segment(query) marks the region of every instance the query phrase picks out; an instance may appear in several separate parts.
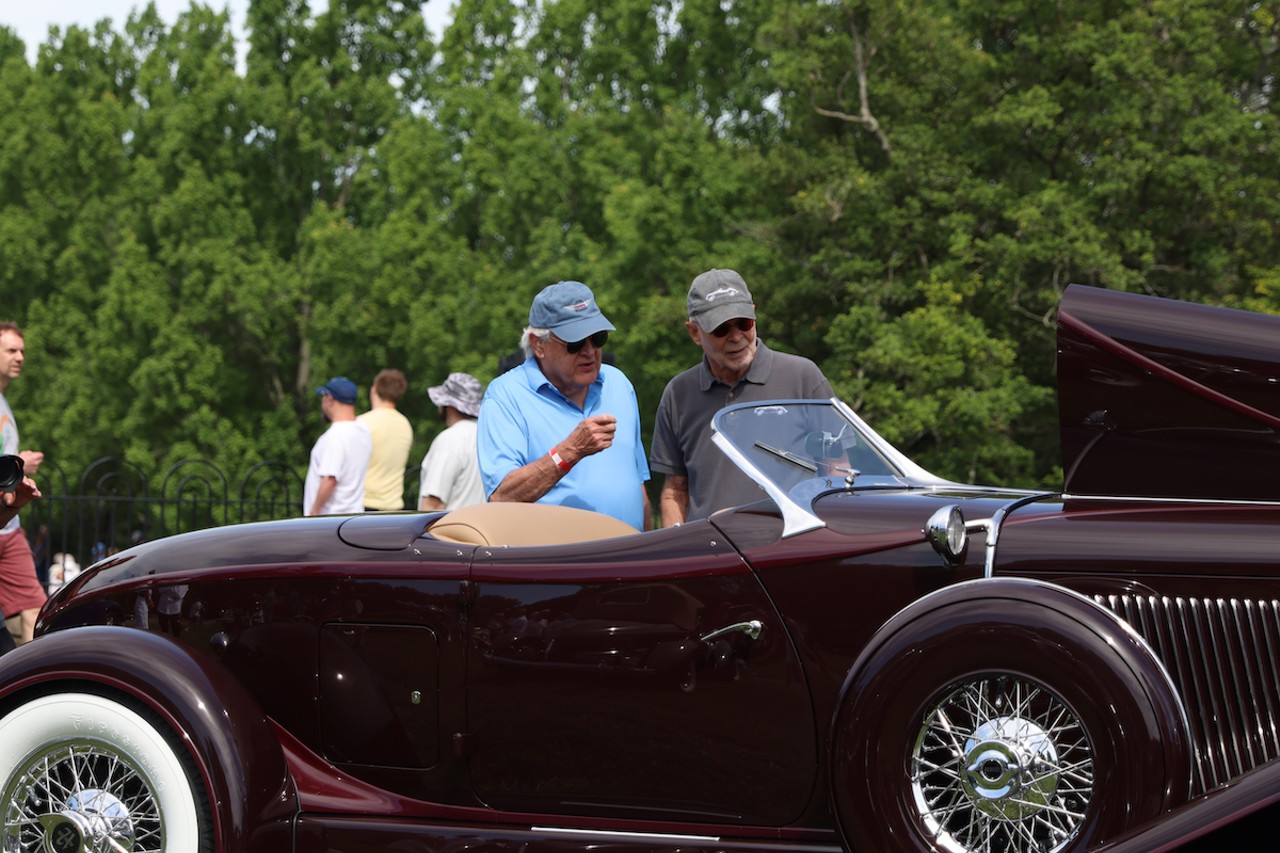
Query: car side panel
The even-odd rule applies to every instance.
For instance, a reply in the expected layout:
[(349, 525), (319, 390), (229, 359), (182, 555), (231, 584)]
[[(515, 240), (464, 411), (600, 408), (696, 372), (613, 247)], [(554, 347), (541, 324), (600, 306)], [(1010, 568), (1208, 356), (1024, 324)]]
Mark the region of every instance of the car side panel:
[[(468, 665), (469, 732), (475, 737), (470, 763), (471, 782), (485, 803), (504, 810), (779, 826), (794, 820), (805, 808), (814, 790), (818, 746), (808, 687), (784, 622), (749, 568), (717, 528), (704, 521), (646, 535), (557, 549), (535, 548), (477, 549), (472, 574), (475, 591)], [(759, 622), (758, 640), (744, 626)]]
[(966, 561), (949, 567), (925, 541), (922, 530), (929, 513), (955, 499), (912, 496), (913, 505), (907, 507), (901, 499), (836, 493), (820, 498), (818, 506), (829, 527), (781, 540), (781, 519), (759, 509), (731, 511), (712, 517), (717, 527), (740, 548), (780, 612), (785, 614), (812, 695), (815, 719), (823, 732), (823, 751), (819, 758), (821, 789), (800, 822), (811, 825), (834, 825), (826, 782), (826, 734), (835, 715), (842, 685), (852, 665), (874, 633), (898, 611), (929, 592), (981, 576), (983, 539), (979, 534), (969, 548)]
[[(312, 563), (301, 567), (253, 566), (162, 574), (120, 585), (78, 605), (61, 608), (48, 619), (55, 636), (67, 627), (92, 621), (106, 609), (137, 633), (161, 634), (167, 626), (195, 657), (225, 669), (252, 694), (266, 714), (314, 753), (349, 775), (405, 797), (463, 805), (476, 804), (465, 784), (459, 784), (453, 739), (463, 726), (462, 594), (466, 569), (455, 548), (427, 542), (415, 557), (384, 555), (380, 561)], [(181, 621), (162, 625), (153, 612), (144, 622), (134, 606), (144, 596), (153, 602), (175, 586), (186, 587)]]

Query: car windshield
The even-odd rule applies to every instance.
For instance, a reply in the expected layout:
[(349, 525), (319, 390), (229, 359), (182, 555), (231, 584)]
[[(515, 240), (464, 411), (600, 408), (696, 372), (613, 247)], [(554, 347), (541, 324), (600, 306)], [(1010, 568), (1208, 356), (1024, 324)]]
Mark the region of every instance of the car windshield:
[(847, 406), (834, 398), (830, 400), (781, 400), (740, 404), (723, 409), (713, 418), (714, 441), (737, 465), (772, 497), (788, 518), (788, 528), (792, 528), (793, 514), (804, 515), (806, 528), (814, 526), (810, 506), (814, 497), (834, 488), (937, 486), (947, 483), (919, 467), (881, 437)]

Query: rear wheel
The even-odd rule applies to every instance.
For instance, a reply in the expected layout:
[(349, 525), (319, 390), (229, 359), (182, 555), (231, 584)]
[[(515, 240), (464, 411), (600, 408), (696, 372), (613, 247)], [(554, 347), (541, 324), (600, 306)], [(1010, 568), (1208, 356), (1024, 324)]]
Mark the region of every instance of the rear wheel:
[(0, 802), (4, 809), (0, 850), (69, 853), (127, 850), (137, 853), (167, 851), (213, 851), (209, 806), (190, 763), (160, 722), (110, 698), (88, 693), (50, 694), (21, 704), (0, 721)]

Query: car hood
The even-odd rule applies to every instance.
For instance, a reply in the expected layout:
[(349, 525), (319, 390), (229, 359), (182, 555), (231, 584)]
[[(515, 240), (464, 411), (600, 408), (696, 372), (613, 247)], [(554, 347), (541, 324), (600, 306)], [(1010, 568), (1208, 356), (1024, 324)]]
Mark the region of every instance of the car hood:
[(1065, 492), (1077, 495), (1144, 495), (1162, 497), (1225, 499), (1276, 499), (1280, 456), (1280, 317), (1108, 290), (1071, 285), (1061, 301), (1057, 326), (1059, 406)]

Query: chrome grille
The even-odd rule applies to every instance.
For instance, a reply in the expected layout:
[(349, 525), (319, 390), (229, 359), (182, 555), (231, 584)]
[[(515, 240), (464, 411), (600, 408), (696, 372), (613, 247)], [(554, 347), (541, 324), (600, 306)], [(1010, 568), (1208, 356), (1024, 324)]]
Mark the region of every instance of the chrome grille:
[(1194, 784), (1196, 794), (1223, 784), (1244, 772), (1280, 755), (1280, 730), (1276, 729), (1280, 708), (1280, 680), (1277, 664), (1280, 659), (1280, 602), (1227, 599), (1197, 599), (1123, 595), (1095, 596), (1095, 600), (1128, 622), (1148, 642), (1167, 669), (1182, 698), (1190, 724), (1196, 755)]

